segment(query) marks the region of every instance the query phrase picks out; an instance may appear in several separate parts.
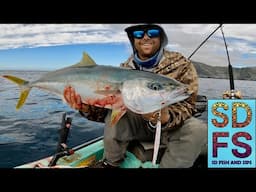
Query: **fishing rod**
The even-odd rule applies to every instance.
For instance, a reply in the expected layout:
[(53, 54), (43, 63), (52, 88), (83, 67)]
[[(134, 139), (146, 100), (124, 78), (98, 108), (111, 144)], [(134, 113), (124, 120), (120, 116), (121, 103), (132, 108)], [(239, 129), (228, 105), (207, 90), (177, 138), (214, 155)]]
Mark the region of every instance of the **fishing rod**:
[(62, 118), (61, 127), (59, 131), (59, 141), (57, 147), (56, 153), (60, 152), (64, 149), (66, 144), (67, 144), (67, 140), (69, 133), (71, 127), (72, 119), (71, 117), (66, 117), (66, 113), (63, 113)]
[(215, 33), (218, 29), (222, 27), (222, 24), (220, 24), (206, 39), (196, 48), (188, 58), (189, 59), (193, 56), (202, 45)]
[[(221, 24), (209, 35), (208, 36), (208, 37), (196, 48), (188, 58), (189, 60), (198, 50), (211, 36), (220, 28), (221, 28), (222, 24)], [(157, 73), (158, 73), (168, 67), (169, 67), (169, 65), (173, 64), (171, 63), (168, 65), (166, 65), (166, 66), (155, 71)]]
[(235, 88), (234, 83), (233, 72), (233, 68), (230, 62), (230, 59), (228, 50), (227, 45), (224, 34), (223, 29), (221, 26), (221, 30), (225, 46), (226, 50), (226, 52), (228, 60), (228, 71), (229, 75), (230, 87), (231, 95), (231, 99), (234, 99), (234, 94)]
[(224, 42), (227, 56), (228, 60), (228, 72), (230, 84), (230, 94), (231, 92), (230, 98), (233, 99), (235, 98), (235, 90), (234, 81), (233, 72), (233, 68), (231, 64), (228, 50), (227, 45), (225, 38), (225, 36), (223, 30), (223, 24), (220, 24), (204, 41), (198, 46), (188, 58), (189, 60), (196, 52), (210, 37), (220, 28), (221, 30)]
[(67, 139), (71, 128), (72, 118), (70, 117), (66, 117), (66, 113), (65, 112), (62, 116), (61, 129), (60, 127), (59, 134), (59, 141), (57, 147), (56, 153), (53, 155), (51, 160), (48, 165), (48, 167), (52, 167), (56, 165), (58, 160), (62, 157), (67, 156), (69, 156), (75, 153), (75, 151), (76, 151), (85, 147), (102, 139), (103, 139), (103, 136), (100, 136), (96, 138), (86, 142), (78, 146), (71, 148), (70, 148), (66, 145), (67, 143)]
[(64, 156), (72, 155), (74, 152), (73, 150), (68, 148), (67, 144), (67, 140), (69, 133), (72, 121), (72, 118), (70, 117), (66, 117), (66, 113), (65, 112), (62, 116), (61, 129), (60, 127), (59, 134), (59, 141), (57, 145), (56, 153), (55, 154), (49, 163), (48, 166), (49, 167), (55, 166), (59, 158), (63, 157)]

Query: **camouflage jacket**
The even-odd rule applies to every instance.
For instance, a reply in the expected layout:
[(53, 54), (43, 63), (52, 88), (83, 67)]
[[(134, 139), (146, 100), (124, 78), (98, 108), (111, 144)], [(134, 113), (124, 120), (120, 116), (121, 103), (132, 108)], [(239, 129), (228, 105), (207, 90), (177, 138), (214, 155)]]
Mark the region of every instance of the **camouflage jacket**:
[[(184, 121), (190, 117), (196, 112), (195, 108), (195, 104), (198, 91), (198, 78), (196, 70), (193, 64), (181, 54), (177, 52), (172, 52), (165, 50), (162, 58), (158, 65), (154, 69), (153, 67), (153, 72), (157, 73), (162, 74), (175, 79), (189, 86), (189, 91), (192, 92), (191, 96), (185, 100), (169, 106), (169, 111), (172, 117), (165, 127), (165, 130), (168, 130), (182, 126)], [(89, 120), (104, 122), (104, 118), (107, 113), (106, 109), (90, 106), (90, 110), (86, 116)], [(134, 69), (136, 68), (133, 62), (133, 55), (127, 61), (121, 64), (121, 67), (129, 68)]]

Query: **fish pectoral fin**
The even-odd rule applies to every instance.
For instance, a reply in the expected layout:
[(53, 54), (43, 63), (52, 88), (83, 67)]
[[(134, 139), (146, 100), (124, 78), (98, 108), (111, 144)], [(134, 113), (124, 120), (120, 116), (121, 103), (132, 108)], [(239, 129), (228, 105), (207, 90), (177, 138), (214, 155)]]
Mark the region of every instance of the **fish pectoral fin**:
[(117, 123), (126, 112), (127, 111), (120, 108), (117, 109), (113, 109), (111, 115), (110, 127), (112, 127), (116, 125)]

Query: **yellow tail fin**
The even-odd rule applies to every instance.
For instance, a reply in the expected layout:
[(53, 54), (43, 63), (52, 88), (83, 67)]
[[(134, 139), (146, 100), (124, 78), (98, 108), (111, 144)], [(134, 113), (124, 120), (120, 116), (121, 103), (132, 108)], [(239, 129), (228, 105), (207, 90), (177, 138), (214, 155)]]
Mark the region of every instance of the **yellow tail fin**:
[(18, 84), (21, 89), (21, 91), (18, 103), (17, 102), (16, 108), (17, 110), (22, 107), (22, 106), (25, 102), (28, 95), (30, 91), (31, 87), (28, 86), (28, 84), (29, 82), (20, 78), (14, 76), (6, 75), (1, 76), (3, 77), (17, 84)]

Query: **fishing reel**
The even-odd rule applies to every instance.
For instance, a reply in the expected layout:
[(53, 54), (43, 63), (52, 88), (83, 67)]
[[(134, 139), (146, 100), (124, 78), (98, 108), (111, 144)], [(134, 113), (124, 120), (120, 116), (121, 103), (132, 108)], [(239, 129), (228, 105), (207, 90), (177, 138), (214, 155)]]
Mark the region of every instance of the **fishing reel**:
[(71, 117), (66, 117), (66, 113), (65, 112), (62, 116), (61, 129), (60, 127), (59, 134), (59, 141), (57, 147), (56, 153), (55, 154), (49, 163), (48, 166), (49, 167), (55, 166), (59, 158), (63, 157), (64, 156), (68, 156), (74, 154), (74, 150), (68, 148), (67, 143), (66, 145), (67, 141), (68, 135), (71, 127), (72, 119)]

